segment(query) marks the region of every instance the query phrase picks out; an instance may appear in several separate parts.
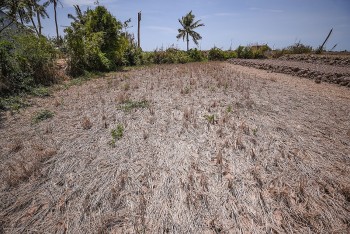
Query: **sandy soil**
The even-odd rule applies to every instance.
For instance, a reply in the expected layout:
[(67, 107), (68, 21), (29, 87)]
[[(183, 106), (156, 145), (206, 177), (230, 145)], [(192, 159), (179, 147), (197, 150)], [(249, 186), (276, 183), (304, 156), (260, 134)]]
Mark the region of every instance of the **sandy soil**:
[[(225, 63), (195, 63), (184, 65), (170, 65), (156, 66), (111, 74), (106, 77), (55, 92), (52, 97), (32, 100), (33, 106), (14, 114), (6, 113), (0, 126), (0, 233), (224, 233), (350, 233), (350, 88), (325, 83), (317, 84), (311, 80)], [(32, 117), (43, 108), (55, 113), (54, 117), (35, 124)], [(119, 127), (123, 129), (120, 138), (113, 144), (111, 132)]]

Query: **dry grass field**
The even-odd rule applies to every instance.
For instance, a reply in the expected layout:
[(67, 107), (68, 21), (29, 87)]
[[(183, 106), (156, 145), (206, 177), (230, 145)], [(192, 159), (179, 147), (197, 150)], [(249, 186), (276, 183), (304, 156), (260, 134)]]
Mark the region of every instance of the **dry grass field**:
[(0, 125), (0, 233), (242, 233), (350, 233), (350, 89), (327, 83), (317, 84), (311, 80), (225, 63), (209, 63), (154, 66), (109, 74), (105, 77), (57, 91), (49, 98), (32, 98), (32, 106), (15, 113), (4, 113)]

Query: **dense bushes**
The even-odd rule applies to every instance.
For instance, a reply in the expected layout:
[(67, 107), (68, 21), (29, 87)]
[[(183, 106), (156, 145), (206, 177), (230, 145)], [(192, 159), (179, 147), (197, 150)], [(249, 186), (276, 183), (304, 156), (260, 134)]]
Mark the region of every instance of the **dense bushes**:
[(296, 54), (311, 53), (313, 50), (311, 46), (308, 46), (303, 44), (299, 42), (287, 47), (282, 50), (284, 54)]
[(195, 62), (200, 62), (205, 60), (206, 59), (204, 53), (202, 51), (198, 50), (196, 48), (194, 49), (190, 49), (187, 53), (190, 59), (190, 61)]
[(221, 61), (225, 60), (225, 52), (219, 48), (215, 47), (210, 50), (208, 55), (208, 59), (211, 60), (215, 61), (216, 60)]
[(169, 47), (171, 48), (169, 48), (165, 50), (156, 50), (149, 55), (148, 58), (149, 60), (145, 62), (147, 63), (163, 64), (180, 63), (185, 63), (190, 62), (190, 58), (186, 52), (175, 48)]
[(225, 51), (219, 48), (215, 47), (213, 47), (208, 53), (208, 60), (213, 61), (223, 61), (232, 58), (237, 58), (237, 55), (236, 51), (232, 51), (232, 50)]
[(188, 51), (183, 51), (173, 47), (170, 47), (165, 50), (161, 49), (158, 49), (152, 52), (143, 52), (139, 49), (139, 53), (136, 54), (137, 58), (136, 58), (139, 63), (140, 64), (144, 65), (153, 64), (169, 64), (176, 63), (174, 64), (182, 63), (195, 62), (199, 62), (207, 60), (207, 58), (204, 52), (196, 49), (192, 49)]
[(65, 31), (69, 58), (69, 73), (74, 76), (81, 75), (85, 70), (90, 71), (110, 71), (115, 69), (119, 65), (125, 65), (124, 53), (128, 47), (128, 41), (121, 34), (122, 24), (114, 17), (109, 13), (105, 7), (99, 6), (93, 10), (89, 9), (81, 15), (79, 20), (74, 21)]
[(38, 85), (47, 85), (55, 81), (54, 62), (56, 54), (55, 50), (48, 40), (44, 37), (39, 38), (30, 34), (22, 34), (6, 40), (0, 40), (0, 96), (27, 91)]
[(238, 58), (249, 59), (257, 59), (266, 58), (266, 52), (271, 51), (270, 47), (269, 47), (266, 45), (260, 45), (258, 46), (239, 46), (236, 50), (237, 56)]

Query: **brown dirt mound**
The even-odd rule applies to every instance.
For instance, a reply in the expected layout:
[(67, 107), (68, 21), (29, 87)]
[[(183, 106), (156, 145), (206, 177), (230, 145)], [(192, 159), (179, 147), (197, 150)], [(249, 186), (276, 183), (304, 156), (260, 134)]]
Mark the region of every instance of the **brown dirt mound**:
[(350, 65), (350, 58), (349, 54), (338, 54), (340, 55), (332, 54), (319, 54), (321, 55), (313, 54), (288, 54), (279, 58), (279, 60), (295, 61), (323, 65), (327, 65), (343, 67), (349, 67)]
[(344, 86), (350, 87), (350, 66), (341, 66), (329, 65), (321, 63), (311, 62), (298, 61), (282, 59), (267, 59), (263, 60), (253, 59), (231, 59), (230, 63), (266, 70), (273, 72), (283, 73), (315, 80), (319, 83), (321, 81), (325, 82), (338, 84)]
[[(31, 100), (35, 105), (13, 115), (6, 113), (0, 131), (0, 233), (165, 233), (269, 233), (273, 232), (304, 233), (349, 233), (350, 229), (350, 157), (350, 89), (323, 83), (319, 84), (306, 79), (294, 79), (289, 76), (225, 63), (194, 63), (196, 64), (156, 66), (114, 74), (57, 92), (51, 98)], [(36, 124), (31, 121), (36, 112), (44, 109), (54, 112), (54, 116)]]

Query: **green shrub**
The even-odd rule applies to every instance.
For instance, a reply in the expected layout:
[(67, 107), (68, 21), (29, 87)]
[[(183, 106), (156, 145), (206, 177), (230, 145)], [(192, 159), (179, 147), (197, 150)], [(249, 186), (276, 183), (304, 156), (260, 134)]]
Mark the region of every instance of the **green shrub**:
[(138, 66), (144, 64), (143, 58), (143, 54), (141, 49), (131, 44), (130, 45), (127, 49), (124, 54), (125, 61), (125, 65), (128, 66)]
[(186, 63), (191, 62), (191, 59), (188, 54), (184, 51), (171, 47), (165, 50), (165, 51), (161, 49), (162, 50), (156, 50), (150, 54), (148, 58), (149, 60), (149, 62), (157, 64), (165, 64), (182, 63)]
[(116, 128), (111, 131), (112, 138), (118, 140), (122, 138), (123, 136), (124, 129), (123, 125), (119, 124), (118, 124)]
[(305, 45), (300, 42), (298, 42), (294, 44), (283, 49), (283, 54), (296, 54), (311, 53), (312, 51), (312, 47), (310, 46)]
[(22, 108), (29, 106), (29, 104), (24, 97), (17, 95), (18, 96), (0, 97), (0, 110), (6, 110), (17, 111)]
[(271, 51), (271, 48), (267, 45), (263, 45), (261, 46), (252, 46), (250, 47), (252, 51), (253, 55), (253, 58), (257, 59), (266, 58), (266, 53), (269, 51)]
[(271, 51), (270, 47), (266, 45), (263, 45), (259, 46), (241, 46), (237, 47), (236, 52), (236, 54), (238, 58), (249, 59), (259, 59), (266, 58), (266, 53), (267, 51)]
[(241, 45), (237, 47), (236, 52), (238, 58), (242, 58), (243, 56), (243, 54), (244, 46), (241, 46)]
[(211, 49), (210, 50), (208, 56), (208, 60), (215, 61), (222, 61), (226, 59), (225, 54), (225, 52), (219, 48), (215, 47)]
[(50, 92), (49, 88), (41, 86), (36, 88), (35, 88), (31, 90), (31, 94), (35, 96), (42, 97), (46, 97), (50, 96)]
[(42, 121), (53, 117), (54, 115), (54, 113), (48, 110), (42, 110), (38, 112), (34, 115), (33, 120), (34, 123), (38, 123)]
[(120, 105), (119, 109), (124, 110), (122, 111), (128, 112), (132, 110), (133, 109), (143, 108), (147, 108), (149, 106), (149, 102), (147, 100), (137, 101), (128, 100), (124, 102)]
[(115, 147), (116, 140), (120, 140), (123, 137), (124, 133), (124, 129), (123, 125), (119, 124), (118, 124), (116, 128), (111, 130), (111, 132), (112, 140), (108, 143), (112, 146)]
[(117, 66), (127, 65), (128, 61), (124, 58), (124, 54), (128, 47), (129, 42), (121, 32), (122, 26), (121, 22), (119, 21), (108, 12), (106, 8), (102, 6), (98, 6), (93, 10), (88, 9), (81, 17), (81, 20), (72, 22), (70, 27), (65, 29), (66, 35), (67, 47), (69, 58), (69, 73), (73, 76), (83, 75), (84, 70), (91, 71), (110, 71), (115, 70)]
[(154, 64), (154, 52), (142, 52), (141, 55), (142, 59), (141, 63), (142, 61), (142, 65), (145, 65)]
[(21, 34), (10, 39), (4, 40), (0, 40), (0, 94), (1, 96), (30, 91), (34, 87), (38, 85), (48, 85), (56, 81), (57, 78), (54, 69), (54, 60), (56, 56), (56, 51), (48, 40), (44, 37), (39, 38), (30, 34)]
[(188, 55), (191, 62), (200, 62), (205, 60), (205, 57), (203, 53), (196, 48), (195, 49), (191, 49), (187, 52), (187, 56)]
[(37, 84), (48, 85), (56, 81), (54, 70), (54, 62), (56, 58), (57, 53), (52, 44), (44, 37), (37, 37), (33, 35), (23, 35), (25, 36), (20, 36), (15, 39), (16, 46), (16, 55), (21, 65), (23, 71), (29, 71), (31, 74), (36, 85)]
[(229, 51), (225, 51), (225, 57), (226, 59), (237, 58), (237, 55), (236, 51), (228, 50)]

